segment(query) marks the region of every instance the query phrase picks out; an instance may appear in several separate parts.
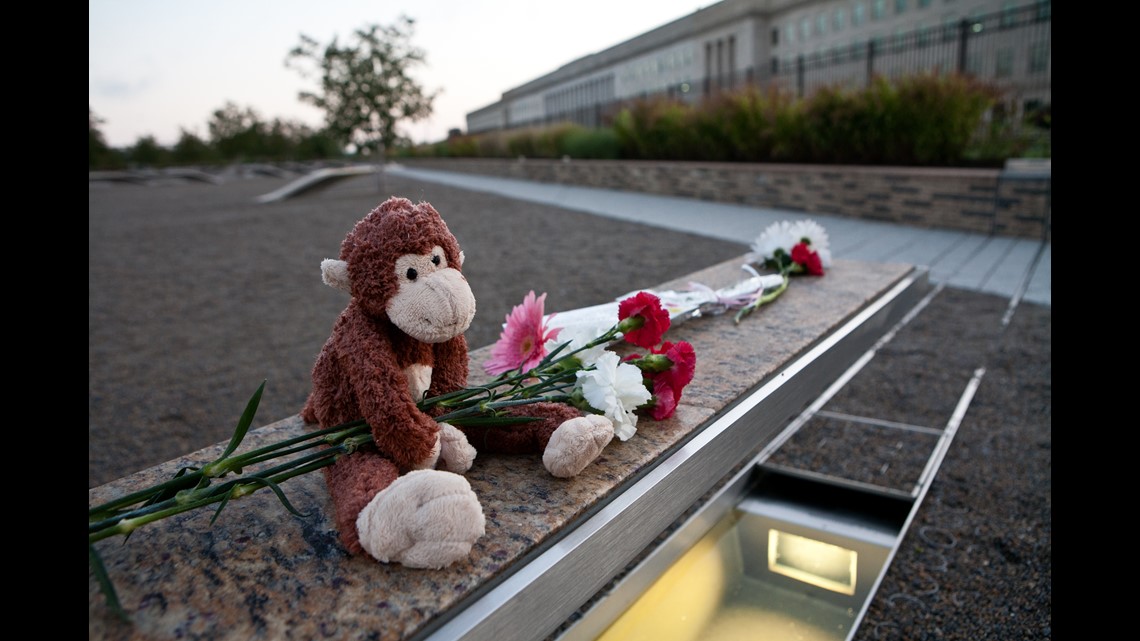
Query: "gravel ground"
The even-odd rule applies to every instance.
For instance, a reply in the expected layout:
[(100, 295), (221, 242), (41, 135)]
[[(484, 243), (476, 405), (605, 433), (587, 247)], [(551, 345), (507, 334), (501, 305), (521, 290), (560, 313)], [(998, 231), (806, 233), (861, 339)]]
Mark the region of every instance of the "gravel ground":
[[(312, 195), (270, 205), (255, 205), (252, 199), (286, 184), (287, 178), (255, 177), (218, 184), (173, 182), (142, 185), (91, 183), (89, 206), (89, 487), (227, 439), (249, 397), (264, 379), (268, 382), (255, 424), (265, 424), (297, 413), (308, 394), (311, 364), (347, 299), (320, 282), (319, 261), (337, 254), (341, 240), (354, 223), (389, 194), (429, 201), (440, 211), (466, 251), (465, 268), (479, 307), (468, 337), (474, 347), (494, 342), (505, 314), (531, 289), (548, 293), (547, 311), (593, 305), (742, 254), (751, 238), (737, 244), (391, 176), (347, 179)], [(932, 485), (855, 638), (861, 641), (881, 639), (1051, 639), (1051, 309), (1022, 303), (1006, 324), (1008, 299), (945, 288), (823, 409), (833, 415), (811, 421), (780, 451), (783, 465), (830, 466), (828, 473), (897, 488), (911, 481), (922, 463), (900, 453), (889, 467), (856, 468), (812, 443), (847, 439), (865, 451), (893, 457), (891, 436), (870, 436), (848, 417), (866, 417), (944, 430), (971, 376), (985, 372)]]

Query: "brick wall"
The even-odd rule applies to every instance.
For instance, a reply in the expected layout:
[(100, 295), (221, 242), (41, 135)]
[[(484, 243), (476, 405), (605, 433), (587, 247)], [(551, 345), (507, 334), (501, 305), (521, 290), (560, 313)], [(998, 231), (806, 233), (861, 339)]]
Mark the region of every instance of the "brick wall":
[(961, 169), (809, 165), (587, 160), (406, 158), (397, 161), (407, 166), (544, 182), (643, 192), (762, 207), (816, 213), (911, 225), (1035, 239), (1050, 239), (1050, 178), (1017, 176), (997, 169)]

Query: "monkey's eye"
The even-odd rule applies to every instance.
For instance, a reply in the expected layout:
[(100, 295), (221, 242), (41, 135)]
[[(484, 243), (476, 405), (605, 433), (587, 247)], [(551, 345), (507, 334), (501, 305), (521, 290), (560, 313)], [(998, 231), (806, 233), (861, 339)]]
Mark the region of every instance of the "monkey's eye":
[(431, 261), (433, 265), (439, 265), (441, 261), (441, 259), (439, 255), (433, 255)]
[(417, 270), (413, 268), (409, 268), (406, 273), (406, 277), (410, 280), (414, 281), (417, 278), (418, 274)]

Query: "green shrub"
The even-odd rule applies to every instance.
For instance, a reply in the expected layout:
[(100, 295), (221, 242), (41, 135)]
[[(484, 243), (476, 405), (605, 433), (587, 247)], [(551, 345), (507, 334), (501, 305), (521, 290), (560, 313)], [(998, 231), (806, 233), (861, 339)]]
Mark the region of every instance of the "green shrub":
[(446, 146), (445, 155), (452, 157), (480, 157), (478, 141), (474, 136), (461, 135), (448, 138), (445, 142)]
[[(919, 74), (894, 81), (878, 76), (864, 89), (824, 87), (805, 100), (775, 88), (764, 90), (753, 87), (721, 93), (695, 106), (666, 96), (634, 101), (618, 113), (611, 127), (588, 128), (570, 123), (452, 138), (440, 154), (455, 156), (556, 158), (567, 156), (574, 158), (725, 161), (732, 162), (808, 162), (826, 164), (880, 164), (946, 166), (958, 164), (1001, 164), (1005, 158), (1017, 156), (1049, 157), (1050, 108), (1046, 106), (1028, 115), (1018, 127), (1000, 117), (1000, 95), (994, 87), (958, 74)], [(998, 116), (986, 122), (988, 113)]]
[(867, 162), (865, 156), (868, 138), (874, 139), (875, 127), (869, 127), (863, 101), (849, 91), (836, 87), (827, 87), (818, 90), (804, 103), (799, 124), (801, 131), (794, 156), (805, 162), (831, 162), (840, 163)]
[(616, 131), (612, 128), (578, 128), (567, 133), (562, 141), (563, 149), (563, 154), (572, 158), (587, 159), (620, 159), (621, 146)]
[(1051, 133), (1048, 115), (1043, 116), (1040, 110), (1028, 112), (1018, 124), (1005, 115), (1007, 111), (1003, 109), (994, 109), (989, 120), (973, 138), (963, 153), (963, 158), (973, 164), (988, 166), (1002, 166), (1005, 160), (1011, 158), (1051, 158)]
[(524, 130), (515, 132), (508, 136), (506, 142), (506, 147), (509, 154), (514, 157), (525, 157), (538, 158), (538, 146), (535, 140), (535, 136), (533, 130)]
[(699, 133), (694, 127), (693, 108), (683, 102), (666, 98), (654, 98), (636, 102), (618, 114), (614, 127), (618, 135), (623, 157), (630, 158), (669, 160), (685, 160), (697, 157), (702, 147)]
[(774, 88), (764, 91), (754, 87), (748, 87), (742, 90), (719, 94), (709, 101), (698, 111), (697, 128), (706, 144), (717, 144), (721, 149), (704, 153), (708, 159), (744, 162), (763, 162), (771, 159), (779, 142), (779, 123), (786, 120), (786, 113), (795, 107), (791, 96)]
[(960, 159), (976, 133), (985, 113), (996, 105), (1001, 93), (994, 88), (975, 79), (957, 74), (945, 75), (920, 74), (904, 78), (896, 83), (900, 126), (894, 130), (897, 135), (906, 137), (911, 146), (899, 150), (900, 162), (911, 165), (948, 165)]
[(482, 157), (501, 158), (508, 157), (509, 153), (505, 136), (500, 131), (487, 134), (481, 134), (476, 136), (476, 144), (478, 155)]

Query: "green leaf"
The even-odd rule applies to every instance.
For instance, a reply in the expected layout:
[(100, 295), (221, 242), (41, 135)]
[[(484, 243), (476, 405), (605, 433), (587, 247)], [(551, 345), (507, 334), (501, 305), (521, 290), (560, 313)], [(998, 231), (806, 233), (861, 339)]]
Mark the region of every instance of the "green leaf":
[(94, 545), (89, 543), (89, 559), (91, 567), (96, 577), (107, 604), (111, 611), (123, 620), (129, 622), (130, 620), (128, 615), (121, 605), (116, 592), (99, 554), (95, 549)]
[[(161, 491), (157, 492), (145, 501), (142, 505), (144, 507), (152, 505), (166, 500), (173, 497), (180, 491), (188, 488), (180, 486), (170, 486)], [(183, 477), (188, 473), (197, 472), (199, 468), (195, 467), (183, 467), (172, 477), (172, 481)], [(202, 480), (197, 480), (195, 486), (202, 487)]]
[[(254, 476), (242, 480), (242, 484), (254, 484), (269, 488), (277, 497), (286, 509), (291, 513), (299, 517), (306, 518), (312, 513), (303, 513), (298, 510), (292, 505), (278, 485), (267, 478)], [(230, 494), (237, 489), (236, 487), (230, 491)], [(227, 494), (226, 501), (230, 498)], [(220, 513), (221, 506), (217, 509)]]
[(227, 504), (233, 493), (236, 486), (232, 486), (226, 493), (219, 504), (210, 520), (210, 525), (213, 526), (213, 525), (223, 509)]
[(241, 417), (229, 444), (219, 459), (224, 459), (234, 452), (244, 438), (252, 423), (267, 381), (263, 381), (249, 401)]

